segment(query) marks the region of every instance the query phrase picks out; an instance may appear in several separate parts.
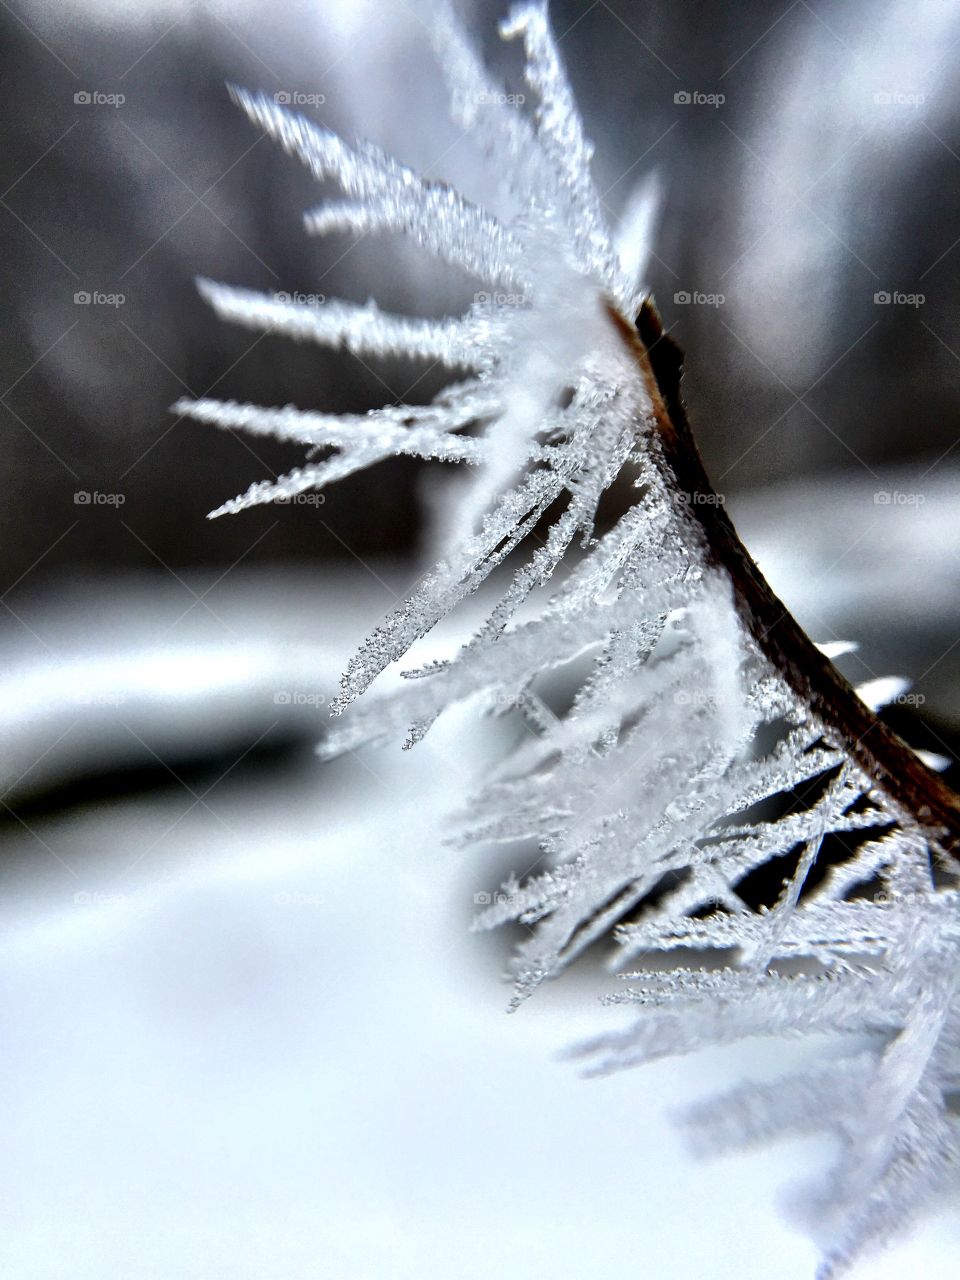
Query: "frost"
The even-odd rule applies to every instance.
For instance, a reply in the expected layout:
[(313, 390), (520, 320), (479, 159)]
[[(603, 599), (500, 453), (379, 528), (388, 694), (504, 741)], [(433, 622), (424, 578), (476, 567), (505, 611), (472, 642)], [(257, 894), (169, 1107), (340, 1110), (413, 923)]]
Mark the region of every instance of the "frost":
[[(645, 1007), (633, 1029), (583, 1046), (579, 1052), (599, 1060), (598, 1070), (610, 1070), (743, 1037), (779, 1032), (802, 1036), (831, 1033), (839, 1042), (833, 1056), (797, 1075), (768, 1084), (744, 1086), (693, 1108), (684, 1118), (699, 1149), (714, 1153), (825, 1127), (841, 1137), (842, 1157), (829, 1184), (799, 1200), (825, 1247), (820, 1280), (838, 1275), (867, 1248), (874, 1248), (905, 1228), (927, 1201), (956, 1193), (960, 1179), (957, 1161), (960, 1024), (957, 966), (960, 955), (960, 895), (955, 891), (896, 894), (894, 887), (885, 902), (813, 899), (793, 911), (774, 948), (779, 956), (807, 960), (801, 971), (751, 973), (729, 967), (699, 977), (679, 972), (647, 975), (620, 997)], [(663, 933), (676, 945), (750, 948), (764, 945), (772, 930), (768, 919), (720, 914), (714, 919), (676, 923)], [(917, 880), (924, 880), (927, 865), (921, 841), (916, 842)], [(893, 887), (900, 877), (894, 863), (889, 878)]]
[(460, 427), (483, 420), (495, 413), (495, 404), (478, 383), (469, 381), (446, 390), (428, 407), (391, 406), (362, 415), (334, 415), (301, 411), (292, 406), (271, 408), (205, 399), (179, 401), (173, 408), (177, 414), (227, 429), (237, 429), (307, 445), (316, 450), (328, 448), (337, 452), (319, 464), (294, 470), (271, 482), (261, 482), (210, 514), (217, 516), (310, 490), (318, 489), (396, 454), (478, 464), (484, 456), (484, 441), (452, 434)]
[(372, 301), (363, 306), (335, 302), (313, 303), (288, 301), (285, 297), (230, 287), (201, 279), (197, 287), (220, 318), (254, 329), (283, 334), (292, 338), (345, 349), (355, 354), (380, 357), (400, 354), (444, 364), (448, 367), (480, 368), (487, 364), (490, 352), (489, 325), (478, 315), (473, 323), (435, 322), (385, 314)]
[[(700, 1145), (715, 1149), (824, 1126), (841, 1133), (845, 1152), (830, 1188), (809, 1206), (825, 1246), (824, 1278), (897, 1229), (957, 1178), (960, 1041), (958, 891), (946, 884), (939, 830), (925, 828), (860, 767), (853, 750), (792, 689), (745, 627), (727, 573), (714, 564), (689, 495), (679, 491), (647, 384), (624, 333), (643, 296), (640, 272), (656, 215), (656, 180), (644, 179), (613, 238), (590, 174), (591, 153), (542, 4), (520, 4), (501, 27), (503, 38), (522, 40), (534, 112), (520, 111), (489, 75), (447, 3), (429, 0), (430, 33), (451, 92), (453, 118), (479, 141), (515, 215), (504, 223), (443, 184), (427, 182), (368, 142), (353, 146), (261, 95), (231, 91), (247, 114), (322, 180), (335, 179), (345, 197), (307, 212), (308, 231), (399, 232), (489, 286), (463, 316), (424, 321), (345, 302), (303, 303), (204, 280), (200, 290), (225, 320), (363, 354), (438, 362), (462, 377), (426, 406), (392, 405), (358, 416), (203, 400), (181, 400), (175, 411), (219, 427), (265, 434), (308, 447), (308, 464), (225, 503), (215, 516), (326, 485), (395, 454), (469, 464), (471, 471), (441, 560), (363, 644), (344, 675), (334, 713), (348, 711), (322, 744), (327, 756), (406, 732), (412, 746), (454, 702), (470, 699), (490, 713), (516, 712), (526, 731), (458, 819), (458, 840), (540, 846), (535, 868), (510, 878), (475, 924), (483, 930), (515, 919), (528, 927), (514, 964), (514, 1007), (598, 940), (613, 939), (610, 965), (623, 983), (611, 1002), (640, 1008), (635, 1026), (583, 1047), (598, 1071), (755, 1035), (831, 1033), (846, 1045), (841, 1054), (778, 1086), (749, 1086), (697, 1110), (691, 1122)], [(480, 626), (447, 660), (409, 669), (399, 692), (352, 703), (485, 581), (490, 591)], [(903, 695), (908, 685), (890, 676), (860, 687), (859, 696), (874, 709)], [(600, 518), (601, 500), (616, 486), (620, 515)], [(566, 709), (551, 705), (550, 678), (568, 687)], [(832, 640), (819, 647), (832, 660), (856, 646)]]

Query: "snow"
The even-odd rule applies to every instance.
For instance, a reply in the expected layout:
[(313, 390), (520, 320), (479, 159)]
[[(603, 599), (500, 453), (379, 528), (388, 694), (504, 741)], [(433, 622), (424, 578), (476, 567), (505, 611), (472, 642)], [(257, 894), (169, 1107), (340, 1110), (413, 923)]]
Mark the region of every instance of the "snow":
[[(263, 777), (233, 775), (207, 799), (216, 814), (194, 808), (186, 791), (118, 801), (44, 824), (43, 838), (80, 873), (75, 881), (24, 832), (8, 842), (2, 910), (5, 1040), (2, 1198), (8, 1227), (0, 1247), (3, 1274), (31, 1280), (60, 1280), (68, 1257), (70, 1278), (309, 1280), (321, 1273), (348, 1280), (545, 1275), (570, 1280), (636, 1267), (653, 1276), (694, 1275), (709, 1280), (769, 1280), (810, 1280), (815, 1247), (775, 1213), (774, 1188), (795, 1177), (821, 1178), (831, 1147), (811, 1137), (705, 1164), (690, 1159), (668, 1116), (706, 1092), (782, 1070), (792, 1048), (766, 1040), (587, 1082), (555, 1053), (618, 1015), (598, 1009), (573, 972), (510, 1018), (490, 939), (464, 927), (487, 874), (479, 863), (440, 846), (435, 830), (448, 796), (499, 752), (498, 734), (464, 748), (465, 717), (440, 725), (416, 753), (367, 749), (360, 758)], [(941, 1219), (853, 1279), (939, 1274), (957, 1242), (955, 1223)]]

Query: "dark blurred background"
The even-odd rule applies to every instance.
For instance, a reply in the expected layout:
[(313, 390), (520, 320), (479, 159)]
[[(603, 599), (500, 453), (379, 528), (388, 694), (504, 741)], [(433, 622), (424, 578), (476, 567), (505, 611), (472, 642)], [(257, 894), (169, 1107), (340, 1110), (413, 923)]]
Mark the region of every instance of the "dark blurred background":
[[(168, 408), (182, 394), (346, 410), (432, 397), (445, 381), (441, 370), (354, 357), (218, 323), (194, 291), (197, 274), (251, 287), (353, 299), (429, 316), (465, 309), (476, 286), (395, 237), (306, 236), (300, 215), (326, 195), (297, 163), (261, 137), (227, 99), (225, 81), (302, 98), (307, 112), (348, 137), (366, 135), (431, 176), (451, 180), (496, 209), (501, 199), (480, 154), (446, 118), (444, 90), (414, 0), (312, 4), (47, 4), (19, 0), (0, 9), (6, 112), (0, 195), (0, 266), (5, 301), (0, 376), (6, 467), (0, 571), (8, 663), (67, 660), (82, 634), (99, 654), (127, 653), (144, 644), (143, 603), (170, 599), (170, 643), (192, 643), (199, 618), (213, 645), (232, 640), (218, 616), (232, 590), (254, 591), (247, 623), (274, 626), (273, 642), (291, 641), (284, 613), (303, 619), (304, 592), (322, 609), (325, 567), (338, 563), (371, 588), (393, 571), (398, 582), (381, 593), (381, 612), (416, 570), (439, 468), (399, 459), (334, 487), (320, 506), (290, 505), (208, 522), (204, 514), (249, 484), (297, 464), (299, 451), (178, 420)], [(953, 3), (817, 3), (727, 5), (554, 0), (552, 19), (596, 151), (595, 176), (614, 224), (638, 184), (655, 184), (659, 201), (646, 275), (671, 333), (687, 351), (686, 398), (712, 477), (777, 586), (820, 639), (850, 628), (863, 643), (858, 677), (894, 669), (918, 680), (924, 697), (891, 713), (927, 722), (949, 755), (957, 717), (957, 551), (960, 214), (959, 7)], [(510, 91), (523, 92), (517, 49), (495, 38), (502, 6), (480, 0), (463, 8)], [(261, 609), (256, 591), (286, 574), (291, 586)]]
[[(496, 203), (478, 159), (445, 118), (443, 91), (413, 3), (155, 4), (44, 5), (19, 2), (1, 10), (6, 103), (0, 256), (5, 304), (2, 367), (7, 492), (3, 510), (2, 573), (6, 585), (44, 556), (18, 590), (19, 599), (59, 572), (231, 564), (243, 552), (250, 564), (411, 551), (419, 530), (416, 465), (400, 463), (355, 478), (328, 495), (325, 510), (261, 511), (206, 525), (203, 514), (251, 481), (294, 461), (295, 452), (222, 435), (171, 418), (167, 406), (188, 393), (359, 410), (405, 394), (428, 400), (443, 381), (436, 370), (363, 365), (348, 356), (218, 324), (194, 292), (193, 277), (362, 300), (374, 293), (384, 306), (435, 315), (470, 301), (469, 282), (437, 271), (415, 251), (393, 241), (306, 237), (299, 218), (322, 194), (296, 162), (263, 140), (227, 99), (223, 82), (317, 96), (316, 118), (350, 137), (363, 132), (433, 176), (453, 178)], [(589, 131), (597, 141), (596, 178), (615, 219), (637, 181), (656, 171), (663, 197), (648, 278), (671, 330), (688, 351), (687, 393), (703, 450), (720, 488), (732, 492), (844, 470), (863, 475), (892, 462), (930, 466), (956, 441), (960, 203), (956, 5), (745, 4), (667, 3), (557, 3), (552, 15)], [(515, 50), (495, 40), (496, 3), (472, 6), (488, 52), (517, 89)], [(123, 508), (77, 509), (76, 490), (123, 495)], [(874, 304), (882, 291), (924, 295), (922, 306)], [(123, 294), (122, 305), (74, 303), (82, 293)], [(674, 303), (681, 292), (724, 296), (723, 305)], [(675, 94), (724, 95), (720, 106), (675, 102)], [(75, 102), (76, 94), (123, 95), (122, 104)]]

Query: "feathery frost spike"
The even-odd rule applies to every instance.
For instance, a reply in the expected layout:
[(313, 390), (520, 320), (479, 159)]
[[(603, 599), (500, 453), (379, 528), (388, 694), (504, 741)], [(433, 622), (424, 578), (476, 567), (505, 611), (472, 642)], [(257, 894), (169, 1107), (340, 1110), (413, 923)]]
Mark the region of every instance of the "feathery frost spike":
[(545, 153), (555, 169), (560, 187), (570, 201), (569, 223), (584, 264), (601, 279), (612, 285), (617, 284), (618, 266), (599, 197), (589, 172), (594, 146), (585, 139), (571, 89), (550, 32), (545, 3), (527, 3), (516, 6), (501, 27), (501, 34), (506, 39), (522, 36), (527, 54), (526, 80), (539, 98), (537, 134)]
[[(400, 230), (412, 235), (425, 249), (492, 284), (523, 285), (520, 244), (502, 229), (495, 218), (471, 203), (447, 184), (427, 182), (368, 142), (351, 149), (339, 136), (278, 105), (272, 98), (230, 86), (231, 96), (255, 124), (281, 143), (286, 151), (299, 157), (317, 179), (335, 178), (346, 194), (356, 198), (367, 210), (368, 230)], [(332, 223), (327, 229), (341, 229)]]
[(273, 295), (229, 286), (202, 279), (197, 281), (199, 291), (221, 318), (250, 328), (283, 334), (297, 340), (307, 340), (330, 346), (341, 346), (356, 354), (382, 357), (400, 355), (442, 363), (449, 367), (481, 368), (487, 363), (489, 340), (483, 323), (418, 320), (383, 313), (372, 301), (363, 306), (335, 301), (310, 303), (291, 301), (284, 295)]
[[(623, 225), (644, 243), (613, 246), (590, 170), (591, 153), (543, 3), (516, 4), (500, 35), (522, 38), (533, 111), (524, 111), (489, 74), (447, 0), (422, 0), (431, 40), (450, 89), (452, 117), (480, 143), (515, 215), (503, 222), (444, 184), (427, 182), (368, 142), (354, 146), (262, 95), (231, 91), (251, 119), (345, 197), (306, 214), (308, 231), (396, 232), (492, 286), (463, 316), (424, 321), (338, 301), (311, 305), (202, 280), (200, 290), (223, 319), (369, 355), (426, 359), (475, 373), (425, 406), (387, 405), (362, 416), (185, 399), (175, 411), (202, 422), (295, 442), (309, 449), (307, 466), (254, 484), (214, 515), (319, 488), (395, 454), (468, 463), (473, 474), (439, 563), (364, 642), (346, 671), (334, 713), (350, 709), (321, 745), (327, 757), (381, 738), (420, 739), (449, 705), (472, 698), (481, 710), (516, 708), (527, 728), (458, 819), (459, 840), (517, 843), (525, 867), (531, 838), (541, 846), (536, 872), (509, 878), (475, 922), (479, 929), (519, 920), (528, 930), (515, 958), (514, 1007), (599, 939), (611, 939), (609, 963), (622, 984), (607, 1002), (636, 1008), (636, 1023), (581, 1047), (593, 1071), (613, 1070), (758, 1034), (832, 1035), (838, 1054), (776, 1085), (745, 1086), (690, 1113), (699, 1145), (718, 1150), (826, 1125), (842, 1138), (843, 1154), (830, 1184), (805, 1207), (824, 1248), (824, 1280), (906, 1225), (931, 1199), (956, 1186), (960, 1159), (960, 889), (946, 877), (941, 839), (860, 766), (854, 749), (801, 700), (745, 628), (727, 573), (713, 565), (691, 495), (681, 493), (634, 354), (625, 339), (653, 220), (655, 179), (647, 175)], [(351, 703), (486, 580), (492, 591), (474, 634), (444, 660), (414, 664), (398, 692)], [(898, 699), (908, 684), (885, 677), (858, 690), (871, 708)], [(819, 646), (827, 660), (856, 646), (835, 640)], [(598, 518), (615, 483), (620, 515)]]

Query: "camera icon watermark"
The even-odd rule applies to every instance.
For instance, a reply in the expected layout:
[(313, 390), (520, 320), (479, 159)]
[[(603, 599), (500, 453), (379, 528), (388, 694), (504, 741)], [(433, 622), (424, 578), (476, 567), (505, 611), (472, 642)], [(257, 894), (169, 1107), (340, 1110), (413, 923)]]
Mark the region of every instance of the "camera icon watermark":
[(75, 105), (87, 106), (87, 105), (119, 107), (125, 103), (126, 97), (123, 93), (105, 92), (98, 90), (80, 90), (73, 93), (73, 101)]
[(85, 706), (96, 707), (111, 707), (118, 708), (127, 701), (127, 694), (120, 690), (101, 690), (86, 694), (80, 700)]
[(326, 497), (325, 493), (312, 491), (278, 496), (273, 499), (274, 505), (285, 505), (306, 506), (316, 508), (325, 505)]
[(873, 94), (873, 104), (879, 106), (904, 106), (916, 109), (926, 103), (926, 95), (922, 93), (894, 91), (880, 91)]
[(499, 906), (506, 906), (514, 910), (523, 905), (520, 893), (510, 893), (504, 890), (498, 890), (493, 892), (480, 891), (473, 894), (473, 905), (482, 907)]
[(525, 93), (489, 92), (483, 91), (473, 95), (473, 102), (477, 105), (520, 106), (527, 102)]
[(697, 90), (682, 90), (674, 93), (673, 98), (674, 105), (683, 105), (709, 106), (715, 109), (723, 105), (727, 97), (722, 93), (707, 93)]
[(73, 492), (73, 505), (84, 506), (111, 506), (117, 508), (125, 504), (126, 500), (126, 495), (122, 493), (110, 493), (98, 491), (88, 491), (83, 490)]
[(275, 705), (296, 706), (306, 706), (318, 708), (326, 705), (327, 699), (325, 695), (313, 692), (292, 690), (279, 690), (274, 693), (273, 701)]
[(73, 298), (74, 305), (91, 306), (103, 306), (117, 308), (124, 305), (127, 297), (122, 293), (105, 292), (97, 290), (79, 290), (74, 293)]
[(113, 893), (101, 891), (81, 890), (73, 894), (73, 901), (74, 905), (86, 907), (111, 907), (123, 905), (129, 901), (128, 895), (121, 893)]
[(677, 498), (683, 505), (696, 506), (724, 506), (727, 498), (722, 493), (710, 491), (683, 491), (677, 494)]
[(717, 308), (724, 305), (726, 300), (725, 295), (721, 293), (706, 293), (699, 291), (680, 290), (674, 293), (673, 300), (676, 305), (703, 305)]
[(530, 300), (529, 296), (523, 292), (485, 291), (480, 291), (474, 294), (474, 304), (482, 306), (499, 306), (522, 307), (527, 305)]
[(286, 106), (301, 106), (316, 107), (324, 105), (326, 101), (326, 94), (318, 92), (305, 92), (297, 90), (281, 90), (274, 93), (274, 101), (277, 105)]
[(275, 291), (273, 295), (273, 301), (282, 305), (293, 305), (318, 307), (324, 305), (326, 301), (326, 295), (322, 293), (307, 293), (299, 291)]
[(718, 706), (718, 699), (714, 694), (702, 689), (679, 689), (673, 695), (673, 699), (676, 704), (681, 706), (702, 707), (715, 710)]
[(920, 507), (925, 503), (925, 495), (918, 492), (907, 492), (896, 490), (891, 491), (885, 490), (879, 490), (874, 493), (873, 498), (874, 505), (893, 506), (905, 506)]
[(274, 894), (273, 901), (275, 905), (283, 907), (323, 907), (326, 900), (322, 894), (309, 892), (284, 890)]
[(874, 293), (873, 300), (875, 305), (885, 305), (908, 306), (916, 309), (925, 304), (926, 299), (923, 293), (908, 293), (896, 290), (879, 290)]

